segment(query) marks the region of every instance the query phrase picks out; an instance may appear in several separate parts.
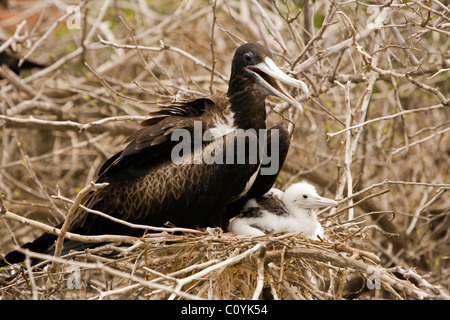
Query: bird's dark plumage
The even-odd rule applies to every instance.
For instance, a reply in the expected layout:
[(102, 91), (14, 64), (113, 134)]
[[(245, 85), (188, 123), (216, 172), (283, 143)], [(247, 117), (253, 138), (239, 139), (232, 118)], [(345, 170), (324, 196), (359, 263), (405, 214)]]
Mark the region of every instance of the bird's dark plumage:
[[(125, 148), (105, 162), (99, 172), (98, 183), (108, 183), (109, 185), (93, 193), (86, 203), (87, 207), (133, 223), (157, 226), (162, 226), (167, 222), (179, 227), (226, 227), (231, 214), (241, 205), (240, 201), (248, 196), (261, 196), (271, 188), (285, 159), (289, 145), (289, 134), (281, 125), (267, 130), (267, 156), (258, 154), (257, 161), (252, 162), (251, 147), (252, 139), (259, 138), (260, 132), (266, 132), (266, 113), (264, 100), (269, 95), (275, 95), (301, 108), (299, 103), (283, 90), (278, 80), (305, 90), (306, 86), (300, 81), (288, 77), (277, 68), (271, 59), (271, 53), (267, 48), (255, 43), (248, 43), (239, 47), (234, 55), (228, 91), (190, 101), (178, 102), (160, 107), (151, 118), (141, 123), (142, 128), (127, 139)], [(115, 234), (142, 235), (143, 231), (130, 228), (99, 216), (80, 211), (78, 218), (71, 227), (72, 232), (88, 235), (101, 234)], [(181, 140), (173, 139), (173, 133), (187, 132), (192, 140), (187, 143), (193, 152), (181, 158), (188, 161), (178, 163), (173, 160), (175, 147), (179, 145)], [(47, 235), (46, 241), (37, 240), (39, 246), (27, 245), (32, 249), (40, 251), (52, 244)], [(278, 165), (274, 172), (262, 174), (271, 164), (266, 162), (278, 155)], [(19, 257), (8, 254), (5, 259), (10, 263), (17, 262)], [(205, 139), (207, 130), (213, 137)], [(200, 134), (200, 144), (194, 140)], [(239, 158), (241, 151), (246, 151), (243, 157)], [(236, 141), (244, 142), (238, 148)]]
[[(30, 69), (37, 68), (41, 69), (46, 67), (47, 66), (28, 60), (24, 60), (22, 64), (19, 66), (20, 59), (15, 52), (14, 52), (8, 48), (1, 52), (0, 53), (0, 66), (5, 65), (14, 72), (14, 73), (19, 74), (21, 70), (25, 70)], [(5, 41), (1, 40), (0, 40), (0, 46)]]

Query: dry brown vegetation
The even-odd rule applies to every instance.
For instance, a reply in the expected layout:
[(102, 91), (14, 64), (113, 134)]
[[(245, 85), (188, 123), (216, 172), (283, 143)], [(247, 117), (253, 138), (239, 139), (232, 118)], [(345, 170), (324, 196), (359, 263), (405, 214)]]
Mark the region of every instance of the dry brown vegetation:
[[(0, 291), (1, 299), (113, 299), (220, 298), (243, 299), (270, 297), (278, 299), (449, 299), (450, 274), (449, 255), (450, 249), (450, 112), (449, 108), (450, 32), (450, 10), (445, 1), (352, 1), (230, 0), (142, 1), (80, 1), (80, 28), (69, 29), (66, 21), (75, 22), (78, 12), (66, 11), (67, 4), (62, 1), (28, 3), (26, 8), (13, 9), (20, 2), (10, 1), (12, 17), (2, 22), (8, 46), (15, 46), (22, 56), (30, 51), (30, 59), (49, 64), (46, 69), (22, 72), (20, 77), (1, 66), (0, 113), (0, 185), (2, 204), (0, 223), (0, 255), (38, 236), (46, 227), (35, 220), (52, 226), (63, 220), (72, 206), (69, 201), (94, 180), (101, 164), (123, 146), (123, 142), (157, 103), (199, 97), (213, 92), (226, 90), (232, 55), (239, 44), (249, 41), (261, 42), (273, 51), (276, 62), (286, 72), (308, 84), (312, 97), (304, 103), (304, 115), (298, 114), (278, 99), (268, 99), (268, 122), (287, 124), (293, 134), (290, 152), (276, 185), (283, 188), (295, 181), (307, 180), (313, 183), (322, 195), (340, 200), (339, 209), (326, 210), (320, 214), (329, 242), (306, 241), (297, 235), (276, 235), (252, 239), (211, 230), (203, 235), (188, 232), (175, 235), (167, 230), (139, 239), (122, 237), (113, 244), (76, 255), (76, 259), (28, 254), (53, 261), (53, 270), (30, 270), (28, 260), (20, 269), (21, 275), (11, 282), (4, 280)], [(370, 289), (365, 280), (380, 279), (380, 288)], [(71, 286), (79, 278), (81, 287)], [(8, 276), (11, 267), (0, 272)], [(292, 91), (293, 97), (300, 97), (300, 92)]]

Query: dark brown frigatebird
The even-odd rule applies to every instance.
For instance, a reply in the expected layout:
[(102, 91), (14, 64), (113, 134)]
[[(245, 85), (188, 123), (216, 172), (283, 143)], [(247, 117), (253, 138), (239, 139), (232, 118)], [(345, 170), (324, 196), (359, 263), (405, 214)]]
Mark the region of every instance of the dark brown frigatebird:
[[(105, 187), (91, 194), (85, 205), (90, 208), (133, 223), (154, 226), (163, 226), (168, 222), (178, 227), (226, 227), (230, 216), (239, 212), (239, 206), (249, 198), (261, 196), (271, 188), (285, 159), (289, 146), (290, 137), (286, 129), (280, 125), (266, 130), (265, 98), (270, 95), (282, 98), (301, 110), (301, 105), (284, 90), (280, 82), (302, 89), (308, 96), (308, 89), (304, 83), (288, 76), (276, 66), (268, 49), (258, 43), (247, 43), (237, 49), (233, 59), (228, 91), (189, 101), (178, 102), (163, 106), (151, 114), (151, 118), (140, 124), (144, 126), (126, 140), (126, 147), (106, 161), (99, 171), (98, 183), (109, 183)], [(115, 234), (142, 235), (144, 230), (131, 228), (97, 215), (81, 211), (70, 229), (71, 232), (86, 235)], [(57, 236), (45, 234), (36, 240), (23, 246), (33, 251), (44, 252), (53, 244)], [(13, 251), (5, 257), (6, 262), (13, 263), (23, 260), (23, 255)], [(255, 150), (251, 144), (255, 137), (258, 145), (258, 156), (256, 161), (250, 161)], [(192, 148), (186, 153), (177, 148), (183, 143)], [(266, 170), (273, 165), (268, 159), (278, 161), (275, 171)], [(189, 141), (182, 141), (180, 133), (186, 133)], [(202, 142), (195, 141), (200, 136)]]

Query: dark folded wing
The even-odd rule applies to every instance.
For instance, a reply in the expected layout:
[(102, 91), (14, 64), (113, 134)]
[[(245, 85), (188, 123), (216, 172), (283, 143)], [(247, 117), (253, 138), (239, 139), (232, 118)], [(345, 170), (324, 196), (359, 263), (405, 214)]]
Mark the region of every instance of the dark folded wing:
[[(130, 222), (155, 226), (162, 226), (168, 221), (177, 226), (186, 227), (222, 226), (225, 222), (225, 206), (234, 199), (239, 198), (246, 188), (249, 180), (257, 171), (260, 163), (249, 163), (249, 155), (245, 153), (245, 162), (241, 164), (225, 162), (231, 158), (226, 156), (227, 150), (236, 151), (236, 141), (243, 132), (236, 131), (213, 141), (206, 147), (200, 148), (185, 158), (189, 163), (175, 163), (170, 158), (157, 164), (146, 160), (147, 153), (130, 153), (123, 159), (129, 163), (118, 170), (113, 170), (103, 176), (101, 182), (109, 182), (108, 186), (93, 194), (86, 205), (91, 208)], [(106, 232), (123, 233), (134, 233), (128, 229), (95, 215), (84, 215), (77, 225), (83, 228), (77, 231), (87, 234), (101, 234)], [(151, 149), (157, 152), (158, 148), (152, 145)], [(245, 147), (248, 150), (249, 139)], [(214, 158), (208, 158), (208, 154)]]
[(162, 158), (167, 157), (167, 154), (177, 142), (171, 142), (171, 134), (178, 129), (184, 129), (193, 135), (194, 122), (199, 121), (206, 108), (213, 108), (214, 102), (208, 98), (201, 98), (191, 101), (178, 102), (171, 104), (159, 106), (158, 110), (151, 113), (152, 117), (146, 120), (141, 123), (142, 128), (138, 130), (125, 141), (126, 147), (105, 162), (99, 171), (98, 175), (100, 180), (108, 171), (122, 167), (129, 163), (125, 161), (128, 156), (140, 153), (145, 153), (144, 157), (149, 161), (158, 162), (158, 158)]

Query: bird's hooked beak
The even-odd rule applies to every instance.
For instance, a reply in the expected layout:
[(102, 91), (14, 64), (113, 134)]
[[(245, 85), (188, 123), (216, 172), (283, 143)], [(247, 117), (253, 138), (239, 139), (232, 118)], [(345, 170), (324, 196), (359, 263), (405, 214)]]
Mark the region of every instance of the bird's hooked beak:
[(310, 199), (311, 208), (315, 208), (332, 207), (336, 207), (338, 204), (339, 203), (334, 200), (319, 196), (315, 196)]
[(252, 66), (247, 67), (248, 70), (256, 75), (260, 82), (271, 94), (280, 98), (295, 106), (300, 112), (304, 112), (303, 111), (302, 105), (291, 96), (282, 86), (280, 82), (299, 88), (305, 93), (307, 100), (309, 97), (309, 92), (306, 84), (302, 81), (292, 78), (279, 69), (270, 57), (266, 57), (263, 62), (257, 64)]

